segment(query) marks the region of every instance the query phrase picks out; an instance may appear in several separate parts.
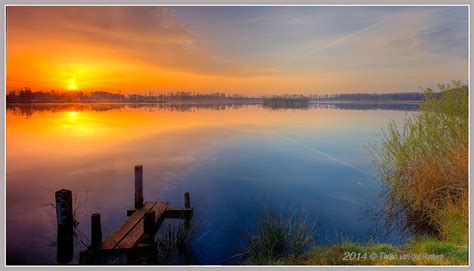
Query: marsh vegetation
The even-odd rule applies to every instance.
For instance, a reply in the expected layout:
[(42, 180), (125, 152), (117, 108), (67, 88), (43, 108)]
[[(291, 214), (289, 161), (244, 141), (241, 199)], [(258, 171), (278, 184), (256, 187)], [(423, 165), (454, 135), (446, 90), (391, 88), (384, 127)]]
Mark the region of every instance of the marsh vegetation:
[[(315, 228), (304, 216), (295, 218), (294, 213), (287, 218), (266, 207), (256, 222), (254, 232), (249, 238), (246, 263), (255, 264), (275, 264), (348, 265), (372, 264), (379, 265), (466, 265), (468, 261), (468, 86), (458, 81), (454, 81), (448, 84), (439, 85), (440, 93), (435, 93), (429, 88), (425, 90), (425, 102), (418, 113), (407, 118), (403, 124), (399, 125), (391, 121), (385, 130), (382, 145), (370, 145), (369, 149), (374, 157), (374, 164), (383, 189), (378, 198), (384, 203), (380, 209), (371, 210), (371, 215), (381, 223), (387, 233), (397, 231), (407, 237), (408, 241), (399, 246), (371, 241), (363, 244), (346, 241), (327, 246), (317, 245), (311, 246)], [(346, 257), (348, 252), (357, 256), (352, 259)], [(295, 248), (291, 244), (298, 244)]]

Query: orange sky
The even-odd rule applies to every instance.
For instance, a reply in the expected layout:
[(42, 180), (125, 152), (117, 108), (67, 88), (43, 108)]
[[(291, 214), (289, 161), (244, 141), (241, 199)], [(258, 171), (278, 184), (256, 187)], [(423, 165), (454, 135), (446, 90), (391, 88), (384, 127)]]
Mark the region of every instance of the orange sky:
[[(467, 80), (467, 16), (463, 7), (433, 8), (325, 8), (225, 7), (34, 7), (9, 6), (7, 10), (7, 90), (28, 87), (34, 90), (100, 90), (130, 92), (159, 92), (181, 90), (204, 92), (216, 91), (245, 94), (364, 92), (418, 91), (418, 86), (426, 86), (454, 79)], [(343, 16), (347, 21), (334, 20)]]

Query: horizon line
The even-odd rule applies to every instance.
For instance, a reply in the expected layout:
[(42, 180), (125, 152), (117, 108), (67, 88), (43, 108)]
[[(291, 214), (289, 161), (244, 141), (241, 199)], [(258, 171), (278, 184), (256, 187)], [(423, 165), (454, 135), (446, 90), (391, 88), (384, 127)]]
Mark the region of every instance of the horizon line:
[[(227, 96), (257, 97), (274, 96), (319, 96), (324, 95), (329, 96), (345, 94), (359, 94), (380, 95), (395, 94), (424, 93), (423, 89), (416, 91), (411, 90), (405, 91), (376, 92), (366, 92), (362, 91), (350, 92), (352, 91), (347, 92), (341, 91), (342, 92), (324, 93), (320, 93), (302, 94), (301, 92), (297, 93), (292, 93), (284, 92), (277, 94), (240, 94), (236, 92), (231, 92), (227, 90), (217, 91), (209, 91), (179, 90), (166, 90), (160, 91), (146, 90), (134, 92), (117, 90), (110, 91), (110, 90), (59, 90), (52, 89), (50, 90), (32, 89), (28, 87), (22, 87), (24, 88), (10, 89), (4, 94), (8, 96), (8, 92), (18, 92), (24, 90), (29, 90), (33, 92), (44, 92), (75, 93), (86, 93), (103, 92), (112, 94), (129, 95), (140, 95), (144, 96), (157, 95), (163, 95), (181, 93), (187, 93), (195, 95), (202, 95), (223, 94)], [(440, 92), (440, 90), (431, 89), (435, 92)]]

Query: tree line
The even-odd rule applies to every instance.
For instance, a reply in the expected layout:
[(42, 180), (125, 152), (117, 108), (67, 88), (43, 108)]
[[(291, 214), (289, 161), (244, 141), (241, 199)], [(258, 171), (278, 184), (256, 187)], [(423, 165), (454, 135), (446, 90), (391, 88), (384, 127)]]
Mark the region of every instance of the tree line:
[(424, 101), (424, 94), (421, 92), (405, 92), (403, 93), (390, 93), (384, 94), (376, 93), (372, 94), (364, 93), (339, 94), (329, 95), (314, 95), (310, 97), (314, 100), (327, 101)]
[(105, 102), (128, 102), (133, 103), (146, 102), (150, 103), (167, 102), (206, 101), (233, 101), (248, 102), (285, 103), (289, 102), (294, 103), (306, 103), (312, 101), (370, 101), (374, 102), (381, 101), (424, 101), (423, 93), (419, 92), (394, 93), (384, 94), (370, 94), (366, 93), (346, 94), (322, 95), (298, 95), (290, 94), (284, 95), (248, 96), (237, 94), (213, 93), (200, 93), (183, 91), (171, 92), (157, 94), (150, 92), (147, 94), (130, 94), (114, 93), (103, 91), (84, 92), (80, 91), (61, 92), (57, 91), (33, 91), (28, 88), (9, 91), (6, 96), (6, 103), (84, 103)]

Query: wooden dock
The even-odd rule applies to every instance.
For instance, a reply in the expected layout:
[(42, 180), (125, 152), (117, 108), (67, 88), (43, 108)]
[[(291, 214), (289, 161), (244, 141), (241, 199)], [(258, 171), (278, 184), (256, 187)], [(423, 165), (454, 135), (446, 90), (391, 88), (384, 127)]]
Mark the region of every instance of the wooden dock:
[(158, 228), (164, 217), (163, 215), (168, 206), (168, 202), (154, 202), (148, 201), (140, 208), (135, 210), (131, 216), (118, 228), (108, 237), (104, 240), (99, 248), (104, 250), (113, 249), (126, 249), (136, 247), (144, 237), (145, 233), (145, 227), (144, 218), (146, 214), (151, 214), (156, 227)]
[[(143, 166), (135, 166), (135, 200), (134, 209), (127, 210), (127, 219), (111, 234), (104, 241), (102, 238), (101, 215), (97, 213), (91, 215), (91, 244), (84, 250), (80, 254), (80, 264), (99, 264), (112, 262), (125, 264), (134, 262), (134, 258), (139, 258), (151, 253), (156, 253), (156, 245), (154, 237), (165, 219), (184, 219), (184, 228), (189, 228), (193, 214), (193, 209), (190, 205), (190, 197), (188, 192), (184, 192), (184, 208), (169, 208), (169, 202), (149, 201), (143, 201)], [(58, 219), (58, 263), (68, 263), (72, 258), (72, 243), (68, 235), (72, 232), (72, 224), (63, 225), (65, 221), (73, 221), (73, 218), (66, 219), (59, 215), (69, 214), (69, 208), (72, 208), (72, 201), (68, 202), (71, 197), (71, 191), (63, 189), (56, 192), (56, 196)], [(62, 203), (65, 198), (66, 202)]]

